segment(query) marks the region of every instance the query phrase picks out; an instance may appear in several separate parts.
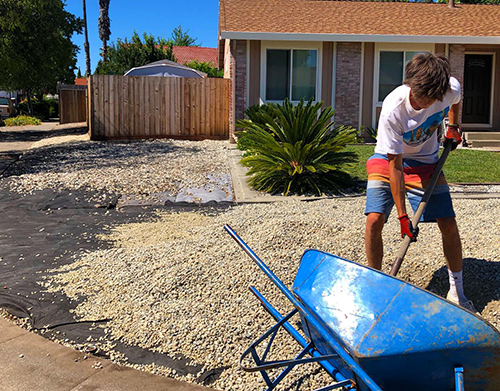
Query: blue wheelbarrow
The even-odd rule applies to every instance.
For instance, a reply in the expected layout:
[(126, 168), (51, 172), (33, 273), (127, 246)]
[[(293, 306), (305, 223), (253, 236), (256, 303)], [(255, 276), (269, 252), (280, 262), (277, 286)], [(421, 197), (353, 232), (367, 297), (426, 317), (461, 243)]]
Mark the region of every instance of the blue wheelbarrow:
[[(500, 391), (500, 333), (490, 324), (480, 317), (438, 296), (384, 273), (321, 251), (308, 250), (303, 254), (291, 291), (287, 288), (227, 224), (226, 230), (289, 300), (295, 308), (288, 314), (282, 315), (254, 287), (250, 288), (277, 323), (259, 338), (242, 354), (240, 365), (244, 371), (260, 372), (269, 390), (273, 390), (295, 366), (316, 361), (331, 375), (333, 384), (315, 391), (325, 391), (338, 389), (362, 391)], [(303, 349), (292, 359), (268, 361), (267, 357), (277, 333), (282, 329), (286, 330)], [(293, 327), (290, 319), (297, 313), (300, 317), (302, 332)], [(282, 367), (281, 372), (272, 380), (269, 371)], [(254, 363), (250, 367), (244, 364), (250, 359)]]

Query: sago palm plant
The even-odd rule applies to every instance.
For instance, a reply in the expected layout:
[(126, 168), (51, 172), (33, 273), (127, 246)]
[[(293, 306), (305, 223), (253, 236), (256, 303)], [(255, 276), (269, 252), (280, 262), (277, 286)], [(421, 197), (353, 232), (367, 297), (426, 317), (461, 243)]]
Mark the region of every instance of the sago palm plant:
[(344, 126), (335, 127), (332, 121), (334, 110), (330, 107), (322, 108), (323, 102), (301, 101), (296, 107), (287, 99), (282, 104), (268, 104), (262, 111), (251, 108), (247, 119), (238, 121), (237, 125), (245, 130), (239, 134), (247, 152), (242, 159), (241, 163), (249, 168), (249, 184), (257, 190), (271, 193), (296, 194), (320, 194), (330, 191), (340, 191), (352, 182), (352, 178), (342, 170), (345, 165), (357, 161), (355, 153), (343, 151), (346, 144), (356, 142), (356, 129)]
[[(269, 116), (274, 118), (275, 106), (277, 105), (270, 103), (265, 103), (267, 104), (249, 106), (245, 111), (245, 115), (247, 120), (237, 122), (237, 126), (244, 127), (246, 123), (250, 121), (255, 124), (259, 125), (263, 127), (263, 129), (267, 129), (266, 124), (268, 121)], [(237, 131), (236, 134), (238, 138), (237, 147), (238, 149), (243, 151), (248, 151), (251, 145), (246, 145), (252, 142), (246, 135), (246, 131)], [(268, 114), (268, 116), (261, 115), (263, 114)], [(246, 156), (249, 152), (245, 152)]]

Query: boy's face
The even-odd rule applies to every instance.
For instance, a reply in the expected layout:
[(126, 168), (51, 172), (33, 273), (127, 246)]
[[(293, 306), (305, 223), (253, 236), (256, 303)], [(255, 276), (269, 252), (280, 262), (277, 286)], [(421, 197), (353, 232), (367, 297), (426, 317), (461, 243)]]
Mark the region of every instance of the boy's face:
[(410, 94), (410, 102), (412, 106), (415, 110), (419, 110), (428, 108), (429, 107), (434, 103), (436, 102), (436, 99), (433, 99), (425, 96), (423, 97), (418, 97), (412, 94)]

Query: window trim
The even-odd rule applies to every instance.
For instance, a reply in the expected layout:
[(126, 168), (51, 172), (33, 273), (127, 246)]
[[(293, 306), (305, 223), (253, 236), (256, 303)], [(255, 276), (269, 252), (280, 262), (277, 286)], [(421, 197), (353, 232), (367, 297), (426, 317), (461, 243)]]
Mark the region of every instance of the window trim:
[(423, 51), (431, 53), (435, 53), (435, 44), (420, 43), (416, 44), (394, 43), (390, 44), (386, 43), (376, 43), (374, 53), (374, 70), (373, 85), (372, 108), (372, 126), (377, 127), (377, 109), (382, 107), (382, 102), (378, 101), (379, 91), (380, 63), (380, 53), (386, 51), (399, 51), (403, 52), (410, 51)]
[[(288, 50), (317, 50), (316, 83), (315, 88), (316, 92), (314, 102), (317, 102), (321, 100), (321, 86), (322, 64), (322, 42), (291, 42), (269, 41), (263, 41), (261, 44), (261, 65), (260, 94), (259, 101), (261, 105), (267, 103), (280, 103), (283, 101), (270, 100), (266, 100), (267, 63), (267, 49)], [(298, 101), (290, 101), (294, 104), (300, 103)]]

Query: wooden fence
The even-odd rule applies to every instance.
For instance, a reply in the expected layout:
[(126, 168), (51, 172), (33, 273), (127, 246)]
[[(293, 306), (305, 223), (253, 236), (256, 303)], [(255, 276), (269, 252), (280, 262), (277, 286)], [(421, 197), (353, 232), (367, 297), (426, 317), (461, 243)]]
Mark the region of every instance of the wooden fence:
[(87, 122), (87, 110), (88, 109), (86, 93), (87, 93), (87, 86), (61, 85), (59, 88), (59, 119), (61, 124), (80, 122)]
[(192, 139), (227, 139), (229, 135), (229, 80), (213, 78), (201, 79), (194, 78), (93, 75), (89, 81), (89, 128), (91, 139), (97, 140), (108, 139), (169, 138)]

